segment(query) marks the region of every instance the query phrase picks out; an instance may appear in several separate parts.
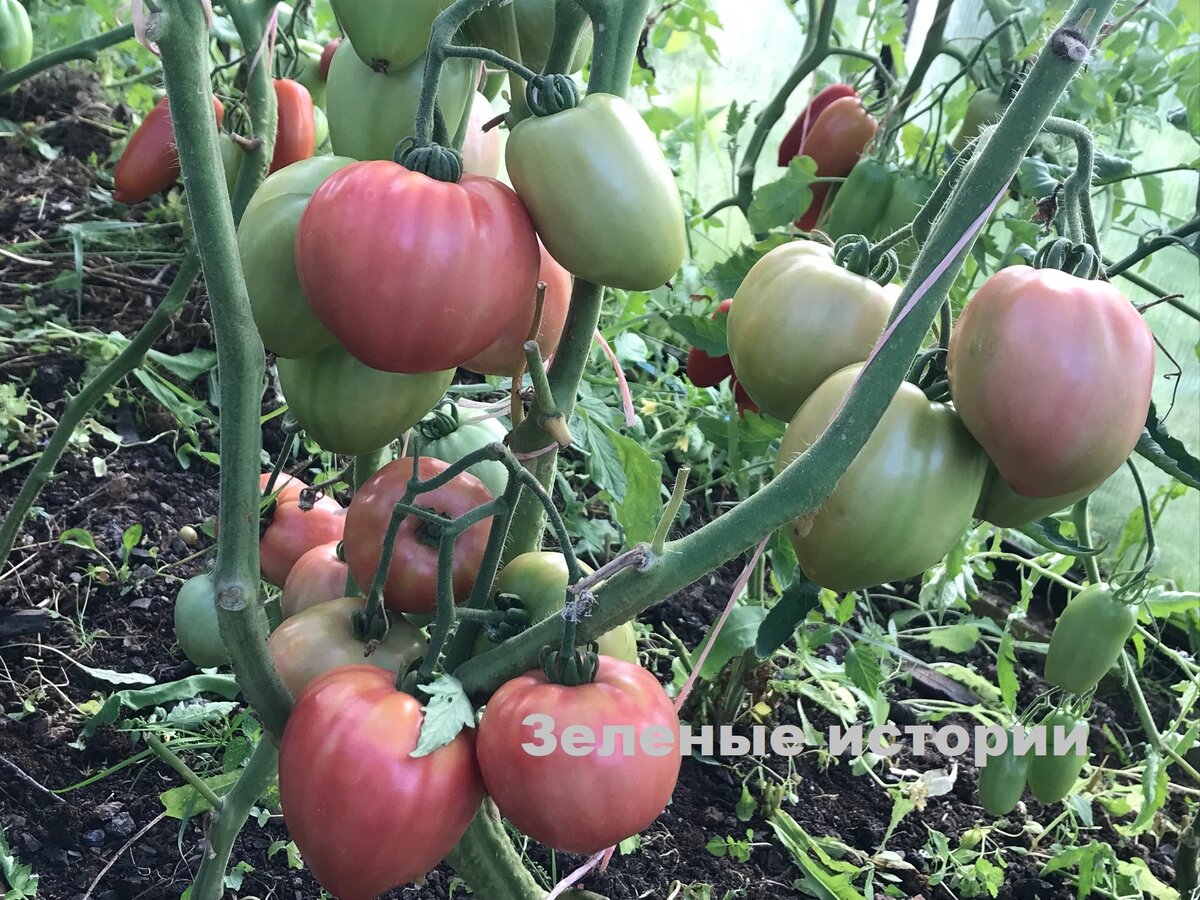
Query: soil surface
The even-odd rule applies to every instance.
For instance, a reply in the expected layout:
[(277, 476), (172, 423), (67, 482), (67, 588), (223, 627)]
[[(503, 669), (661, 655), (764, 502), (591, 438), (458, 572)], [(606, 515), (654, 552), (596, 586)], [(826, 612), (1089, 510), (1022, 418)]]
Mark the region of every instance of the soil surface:
[[(68, 453), (43, 491), (0, 580), (0, 822), (13, 852), (41, 878), (37, 896), (49, 900), (177, 898), (190, 882), (202, 853), (205, 817), (167, 818), (159, 794), (182, 783), (121, 720), (81, 740), (81, 728), (104, 697), (121, 688), (109, 673), (143, 673), (161, 685), (197, 672), (174, 643), (171, 608), (178, 582), (204, 569), (208, 537), (188, 546), (179, 537), (180, 526), (198, 527), (217, 511), (217, 470), (196, 455), (181, 469), (174, 420), (149, 400), (105, 409), (96, 417), (127, 441), (118, 451), (98, 438), (89, 451)], [(803, 876), (759, 812), (742, 822), (735, 813), (744, 780), (755, 786), (754, 761), (716, 762), (685, 758), (673, 802), (630, 854), (615, 856), (605, 872), (587, 877), (582, 885), (615, 899), (674, 896), (672, 885), (712, 885), (711, 897), (778, 898), (803, 896), (792, 884)], [(69, 68), (51, 74), (0, 100), (0, 117), (29, 123), (39, 138), (63, 152), (48, 160), (32, 140), (10, 139), (0, 147), (0, 239), (5, 245), (55, 236), (64, 225), (113, 216), (90, 160), (107, 160), (116, 118), (92, 83)], [(928, 881), (935, 865), (923, 854), (933, 828), (957, 847), (963, 834), (991, 821), (976, 804), (976, 772), (969, 759), (898, 756), (881, 779), (896, 782), (898, 770), (955, 769), (954, 787), (904, 818), (888, 837), (893, 799), (873, 778), (853, 774), (850, 763), (808, 752), (791, 760), (770, 756), (761, 762), (782, 774), (799, 773), (796, 795), (781, 806), (814, 837), (833, 836), (868, 858), (885, 846), (895, 854), (894, 884), (903, 897), (951, 898), (953, 893)], [(0, 256), (3, 308), (34, 307), (69, 316), (74, 328), (133, 334), (164, 294), (173, 274), (171, 265), (130, 262), (89, 254), (81, 297), (67, 279), (74, 265), (68, 254), (46, 266)], [(233, 851), (243, 876), (235, 896), (309, 898), (320, 892), (306, 871), (288, 868), (286, 853), (272, 849), (288, 838), (277, 811), (247, 825)], [(668, 630), (694, 648), (719, 615), (738, 570), (728, 565), (645, 615), (659, 646), (668, 646)], [(26, 386), (48, 416), (57, 416), (85, 370), (80, 358), (61, 352), (21, 355), (0, 342), (0, 381)], [(1086, 839), (1109, 842), (1122, 858), (1143, 858), (1158, 877), (1170, 884), (1173, 846), (1147, 835), (1130, 842), (1119, 835), (1104, 807), (1093, 804), (1094, 823)], [(1119, 688), (1097, 699), (1091, 739), (1094, 760), (1113, 754), (1106, 732), (1143, 740), (1131, 701)], [(1074, 888), (1057, 875), (1042, 876), (1034, 858), (1010, 851), (1002, 899), (1074, 897)], [(196, 288), (186, 309), (157, 347), (169, 354), (212, 345), (201, 290)], [(1038, 828), (1059, 813), (1028, 799), (991, 838), (1025, 852), (1033, 846)], [(39, 450), (49, 432), (42, 430), (32, 444), (0, 449), (0, 511), (8, 509), (29, 467), (5, 465)], [(906, 701), (940, 694), (921, 677), (901, 677), (888, 684), (892, 720), (900, 725), (916, 723)], [(425, 900), (450, 897), (452, 873), (441, 867), (422, 885), (395, 890), (388, 897)], [(994, 680), (994, 658), (980, 649), (964, 656), (932, 651), (923, 661), (954, 661)], [(751, 830), (748, 862), (716, 857), (705, 846), (714, 838), (744, 839)], [(95, 552), (58, 541), (68, 529), (85, 529), (121, 573), (114, 575)], [(819, 730), (836, 721), (822, 707), (801, 699), (802, 714)], [(141, 542), (121, 566), (122, 534), (136, 524), (144, 530)], [(776, 703), (777, 721), (799, 723), (795, 695)], [(987, 589), (1003, 613), (1016, 591), (999, 584)], [(1046, 686), (1024, 672), (1022, 701), (1032, 701)], [(762, 686), (784, 675), (769, 661), (755, 677)], [(551, 872), (550, 855), (533, 845), (530, 859)], [(561, 877), (580, 861), (560, 855), (553, 870)], [(836, 642), (813, 653), (838, 657), (846, 650)], [(1168, 702), (1152, 698), (1155, 716), (1166, 719)], [(212, 434), (201, 431), (202, 449), (215, 450)], [(1172, 799), (1168, 814), (1181, 816), (1182, 800)], [(274, 429), (266, 437), (268, 447), (280, 440)]]

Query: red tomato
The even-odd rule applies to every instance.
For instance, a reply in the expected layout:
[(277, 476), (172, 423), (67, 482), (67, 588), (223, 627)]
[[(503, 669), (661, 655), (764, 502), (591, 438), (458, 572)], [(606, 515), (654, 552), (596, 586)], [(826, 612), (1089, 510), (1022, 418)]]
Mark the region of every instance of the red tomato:
[[(553, 259), (539, 240), (540, 260), (539, 280), (546, 284), (542, 318), (537, 340), (543, 360), (549, 359), (557, 348), (569, 307), (572, 288), (572, 278), (569, 272)], [(512, 320), (498, 339), (484, 351), (462, 365), (465, 369), (482, 374), (511, 376), (525, 360), (523, 347), (528, 337), (536, 311), (536, 287), (522, 315)]]
[(260, 538), (260, 566), (263, 579), (276, 586), (283, 586), (293, 566), (307, 551), (320, 545), (341, 540), (347, 513), (332, 498), (324, 497), (317, 500), (311, 509), (305, 510), (296, 499), (277, 503), (270, 523)]
[[(170, 186), (179, 178), (180, 168), (167, 98), (163, 96), (134, 132), (118, 161), (114, 176), (114, 200), (128, 204), (139, 202)], [(224, 105), (214, 95), (213, 99), (216, 127), (223, 123)]]
[(308, 608), (324, 602), (346, 596), (346, 586), (349, 570), (345, 561), (337, 555), (338, 542), (334, 541), (314, 547), (303, 554), (292, 567), (285, 581), (280, 601), (281, 616), (286, 619)]
[[(396, 503), (403, 497), (413, 472), (414, 458), (402, 457), (381, 468), (356, 492), (346, 515), (344, 554), (356, 583), (368, 591), (381, 559), (383, 540)], [(436, 612), (438, 539), (430, 525), (412, 514), (400, 524), (384, 588), (384, 603), (394, 611), (426, 614)], [(417, 495), (415, 503), (452, 519), (494, 499), (480, 480), (469, 473), (462, 473), (438, 489)], [(456, 603), (465, 601), (474, 584), (489, 537), (492, 519), (488, 517), (465, 530), (455, 541), (453, 565), (453, 587)], [(417, 476), (426, 481), (449, 468), (448, 463), (422, 456)]]
[[(866, 146), (876, 134), (878, 123), (865, 109), (858, 98), (848, 96), (833, 100), (817, 117), (800, 150), (801, 154), (809, 156), (817, 163), (817, 177), (843, 177), (849, 174)], [(797, 223), (800, 230), (811, 231), (816, 225), (824, 204), (829, 184), (812, 184), (813, 199), (812, 204)]]
[(368, 900), (391, 888), (418, 878), (437, 865), (461, 838), (481, 803), (483, 790), (473, 751), (473, 733), (463, 730), (450, 743), (421, 758), (410, 755), (417, 745), (423, 713), (420, 701), (394, 688), (394, 674), (372, 666), (352, 666), (333, 670), (310, 684), (292, 710), (279, 746), (279, 792), (285, 823), (311, 872), (324, 888), (342, 900)]
[(475, 357), (499, 338), (511, 322), (528, 312), (531, 286), (538, 281), (538, 242), (530, 217), (514, 191), (494, 179), (465, 175), (458, 184), (441, 182), (388, 161), (364, 161), (334, 172), (315, 192), (300, 220), (296, 242), (297, 269), (302, 288), (318, 318), (357, 359), (374, 369), (412, 374), (450, 369)]
[(743, 386), (737, 381), (735, 376), (732, 382), (732, 387), (736, 406), (739, 414), (744, 416), (746, 411), (757, 413), (761, 412), (759, 407), (750, 396)]
[(313, 100), (307, 89), (298, 82), (290, 79), (274, 79), (274, 87), (277, 101), (278, 125), (275, 145), (269, 173), (301, 160), (311, 158), (315, 151), (315, 125)]
[(326, 44), (323, 49), (319, 59), (319, 73), (322, 80), (328, 80), (329, 67), (332, 60), (333, 56), (340, 44), (342, 39), (339, 37)]
[(858, 98), (858, 93), (850, 84), (836, 83), (826, 87), (816, 94), (783, 138), (779, 147), (778, 158), (778, 165), (786, 168), (794, 157), (799, 156), (806, 137), (818, 117), (833, 101), (846, 97)]
[[(691, 347), (687, 357), (686, 370), (689, 378), (696, 387), (714, 387), (733, 375), (733, 367), (728, 354), (718, 357), (713, 357), (699, 348)], [(723, 315), (727, 316), (733, 299), (722, 301), (712, 316), (713, 319)]]
[[(487, 790), (501, 811), (518, 829), (551, 848), (579, 854), (593, 854), (645, 829), (663, 811), (673, 792), (680, 767), (679, 722), (672, 703), (654, 676), (640, 667), (611, 657), (599, 656), (599, 673), (592, 684), (570, 687), (550, 683), (540, 669), (506, 682), (489, 700), (478, 729), (477, 756)], [(575, 725), (590, 729), (597, 743), (584, 755), (570, 755), (563, 749), (563, 732)], [(533, 755), (521, 745), (542, 746), (539, 728), (524, 721), (531, 715), (549, 716), (557, 745), (548, 755)], [(631, 756), (617, 741), (615, 754), (600, 755), (603, 732), (607, 726), (632, 726)], [(669, 743), (670, 751), (654, 756), (643, 748), (643, 734), (650, 728), (661, 729), (662, 745)]]
[(1055, 269), (1037, 269), (1020, 265), (1005, 268), (987, 280), (970, 300), (951, 334), (947, 366), (952, 398), (964, 424), (992, 460), (1005, 482), (1025, 497), (1055, 497), (1095, 488), (1124, 463), (1142, 435), (1149, 407), (1155, 364), (1154, 336), (1128, 299), (1111, 283), (1082, 279)]

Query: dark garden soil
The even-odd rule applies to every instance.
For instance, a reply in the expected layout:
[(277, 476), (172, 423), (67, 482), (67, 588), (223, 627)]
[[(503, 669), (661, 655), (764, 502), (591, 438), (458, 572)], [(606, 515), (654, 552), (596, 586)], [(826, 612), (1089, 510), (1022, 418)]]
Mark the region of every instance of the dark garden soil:
[[(188, 886), (202, 850), (204, 817), (184, 823), (165, 817), (158, 794), (181, 783), (179, 776), (118, 727), (104, 726), (80, 745), (80, 728), (92, 710), (79, 708), (120, 688), (80, 667), (148, 675), (161, 684), (196, 672), (174, 643), (171, 610), (177, 582), (202, 570), (208, 537), (186, 546), (177, 536), (181, 525), (199, 526), (217, 510), (217, 470), (197, 458), (181, 469), (171, 421), (148, 398), (145, 403), (97, 414), (133, 444), (117, 451), (100, 441), (87, 453), (68, 454), (42, 493), (0, 581), (0, 821), (13, 851), (41, 877), (37, 896), (47, 900), (175, 898)], [(792, 885), (802, 875), (759, 813), (745, 823), (734, 812), (753, 764), (719, 765), (686, 758), (672, 805), (642, 837), (640, 851), (614, 858), (606, 872), (586, 878), (585, 887), (618, 900), (670, 896), (672, 883), (713, 885), (712, 897), (781, 898), (801, 896)], [(87, 220), (98, 205), (89, 158), (107, 159), (114, 112), (85, 78), (64, 69), (0, 100), (0, 118), (36, 123), (39, 138), (64, 151), (47, 161), (32, 142), (13, 139), (0, 146), (0, 239), (6, 244), (53, 236), (65, 223)], [(6, 309), (35, 306), (69, 311), (75, 327), (133, 334), (165, 292), (173, 274), (168, 267), (130, 265), (89, 255), (79, 317), (74, 316), (75, 289), (54, 286), (73, 263), (37, 266), (0, 256), (0, 300)], [(825, 764), (815, 751), (794, 759), (797, 799), (782, 806), (811, 836), (834, 836), (867, 858), (878, 852), (888, 830), (893, 801), (872, 778), (853, 775), (847, 759)], [(931, 828), (944, 833), (954, 848), (965, 832), (991, 821), (975, 803), (976, 772), (969, 759), (960, 759), (954, 789), (904, 818), (887, 840), (899, 889), (909, 897), (946, 898), (952, 895), (926, 881), (933, 868), (923, 852)], [(260, 826), (252, 820), (234, 848), (233, 859), (249, 865), (236, 896), (316, 898), (318, 888), (305, 871), (288, 868), (285, 852), (270, 853), (273, 843), (288, 839), (277, 814)], [(1074, 896), (1074, 889), (1056, 875), (1042, 876), (1030, 850), (1038, 828), (1058, 814), (1030, 799), (992, 839), (1012, 844), (1002, 897), (1020, 900)], [(693, 647), (719, 615), (738, 569), (728, 565), (645, 615), (665, 647), (667, 628)], [(68, 353), (17, 357), (0, 346), (0, 381), (26, 386), (51, 417), (61, 412), (64, 394), (76, 391), (84, 365)], [(1168, 884), (1173, 847), (1148, 835), (1131, 842), (1117, 835), (1107, 811), (1094, 804), (1095, 826), (1085, 837), (1111, 843), (1123, 858), (1141, 857)], [(1104, 731), (1142, 739), (1132, 703), (1119, 689), (1098, 699), (1091, 729), (1094, 759), (1113, 755)], [(57, 541), (66, 529), (85, 528), (105, 555), (119, 561), (122, 533), (137, 523), (145, 530), (121, 580), (103, 571), (96, 554)], [(171, 353), (212, 344), (199, 289), (158, 348)], [(889, 684), (893, 720), (902, 726), (916, 722), (904, 701), (939, 693), (917, 674)], [(451, 873), (439, 868), (424, 886), (409, 886), (388, 896), (427, 900), (449, 897)], [(714, 856), (705, 846), (713, 838), (743, 839), (750, 828), (754, 843), (748, 863)], [(965, 657), (936, 652), (925, 661), (952, 660), (994, 679), (994, 658), (978, 649)], [(28, 468), (21, 465), (0, 473), (0, 511), (7, 510)], [(936, 756), (894, 758), (894, 770), (951, 768), (952, 761)], [(804, 714), (820, 730), (835, 721), (824, 709), (805, 701)], [(38, 451), (44, 430), (33, 444), (0, 455), (0, 466)], [(778, 721), (798, 722), (794, 695), (777, 706)], [(1025, 674), (1022, 700), (1032, 700), (1045, 686)], [(788, 760), (769, 756), (764, 762), (786, 775)], [(534, 847), (531, 858), (549, 871), (549, 855)], [(564, 875), (578, 860), (559, 857), (556, 872)], [(1151, 697), (1155, 714), (1165, 718), (1168, 702)], [(781, 675), (769, 664), (760, 675), (762, 684)], [(1002, 612), (1012, 591), (993, 589)], [(98, 475), (92, 456), (107, 456), (105, 473)], [(819, 653), (837, 656), (845, 650), (834, 642)], [(1183, 806), (1173, 799), (1168, 812), (1178, 818)], [(883, 781), (899, 779), (884, 768)]]

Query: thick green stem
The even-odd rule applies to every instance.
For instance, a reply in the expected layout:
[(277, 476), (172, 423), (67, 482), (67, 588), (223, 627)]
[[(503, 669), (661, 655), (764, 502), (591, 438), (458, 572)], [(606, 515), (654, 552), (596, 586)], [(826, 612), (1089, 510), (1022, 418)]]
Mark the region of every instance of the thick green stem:
[[(247, 136), (255, 139), (256, 146), (243, 157), (231, 200), (235, 215), (235, 222), (240, 220), (241, 213), (266, 175), (273, 155), (277, 129), (277, 104), (270, 71), (265, 55), (257, 66), (247, 74), (246, 97), (250, 112), (252, 134)], [(227, 0), (225, 7), (238, 32), (244, 48), (256, 48), (262, 45), (272, 4), (261, 0)]]
[[(1099, 256), (1101, 252), (1099, 237), (1091, 204), (1090, 192), (1094, 167), (1094, 139), (1090, 131), (1085, 126), (1073, 121), (1051, 116), (1042, 127), (1046, 132), (1068, 137), (1074, 140), (1077, 148), (1077, 161), (1075, 170), (1063, 185), (1070, 216), (1078, 218), (1078, 226), (1082, 232), (1083, 237)], [(1072, 240), (1078, 240), (1078, 236), (1072, 236)]]
[(492, 801), (486, 798), (465, 834), (445, 860), (471, 887), (475, 896), (511, 900), (542, 900), (547, 895), (530, 874), (508, 836)]
[(451, 55), (448, 51), (453, 45), (453, 39), (468, 18), (495, 0), (457, 0), (435, 18), (426, 55), (421, 95), (414, 125), (414, 140), (417, 147), (429, 146), (434, 141), (434, 124), (437, 93), (443, 63)]
[(147, 353), (180, 311), (200, 269), (200, 256), (192, 249), (185, 255), (175, 279), (159, 306), (121, 353), (110, 362), (68, 403), (54, 431), (0, 526), (0, 570), (6, 564), (27, 513), (52, 474), (80, 422), (109, 391), (128, 374), (140, 366)]
[(134, 38), (134, 26), (129, 24), (49, 52), (20, 67), (0, 74), (0, 93), (5, 92), (31, 77), (65, 62), (81, 59), (95, 59), (99, 51)]
[(545, 73), (566, 73), (570, 71), (587, 18), (585, 11), (575, 0), (555, 0), (555, 10), (554, 29), (550, 48), (544, 69)]
[[(947, 209), (934, 224), (899, 300), (901, 307), (913, 302), (863, 371), (839, 413), (819, 439), (764, 488), (696, 532), (666, 545), (663, 557), (645, 572), (623, 571), (597, 588), (594, 612), (579, 625), (579, 640), (593, 640), (706, 574), (715, 566), (744, 552), (774, 530), (814, 510), (823, 502), (869, 437), (909, 369), (969, 249), (972, 229), (982, 223), (1009, 185), (1022, 159), (1088, 51), (1114, 0), (1079, 0), (1053, 35), (989, 141), (981, 147), (973, 165), (956, 188)], [(468, 661), (455, 672), (469, 693), (483, 696), (507, 679), (533, 667), (543, 647), (555, 645), (561, 637), (561, 620), (554, 617), (516, 636), (496, 651)], [(1066, 26), (1080, 27), (1085, 40), (1075, 38)], [(1086, 15), (1086, 26), (1077, 26)]]
[[(1077, 532), (1076, 539), (1082, 547), (1089, 550), (1093, 548), (1089, 507), (1089, 498), (1084, 498), (1076, 503), (1072, 510), (1072, 518)], [(1082, 557), (1082, 561), (1090, 584), (1100, 584), (1101, 578), (1098, 563), (1094, 555), (1089, 554)]]
[(220, 531), (215, 575), (219, 626), (241, 688), (271, 736), (280, 736), (292, 703), (266, 650), (267, 623), (259, 598), (259, 499), (260, 411), (265, 370), (264, 349), (252, 320), (212, 113), (207, 29), (201, 5), (190, 0), (173, 0), (162, 5), (157, 16), (164, 74), (172, 111), (184, 186), (211, 304), (220, 373), (221, 430), (219, 447), (221, 464)]
[(278, 750), (265, 733), (249, 759), (238, 780), (223, 798), (220, 810), (213, 813), (208, 830), (208, 847), (197, 873), (190, 896), (192, 900), (221, 900), (225, 895), (224, 878), (233, 844), (248, 818), (251, 809), (265, 793), (277, 771)]
[(223, 806), (223, 800), (172, 750), (155, 735), (147, 732), (144, 736), (147, 743), (158, 757), (164, 761), (205, 799), (213, 810), (220, 811)]
[(588, 86), (588, 93), (607, 93), (623, 97), (627, 92), (641, 34), (646, 25), (651, 0), (576, 0), (593, 21), (594, 38), (593, 53)]

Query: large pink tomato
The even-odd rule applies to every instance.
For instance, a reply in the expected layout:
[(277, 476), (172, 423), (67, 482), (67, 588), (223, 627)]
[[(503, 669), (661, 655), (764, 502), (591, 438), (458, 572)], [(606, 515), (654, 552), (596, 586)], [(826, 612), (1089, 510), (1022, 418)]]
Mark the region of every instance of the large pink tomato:
[[(548, 359), (557, 348), (568, 312), (572, 288), (571, 274), (552, 258), (539, 241), (541, 257), (539, 279), (546, 284), (541, 325), (536, 339), (543, 359)], [(524, 349), (536, 312), (536, 284), (521, 315), (511, 321), (500, 336), (484, 351), (462, 365), (465, 369), (482, 374), (511, 376), (525, 360)]]
[(279, 746), (279, 792), (285, 823), (313, 876), (339, 900), (368, 900), (394, 887), (419, 878), (439, 863), (463, 835), (481, 803), (483, 791), (473, 747), (474, 734), (463, 730), (448, 744), (427, 755), (414, 757), (424, 713), (419, 700), (394, 688), (395, 674), (373, 666), (350, 666), (331, 671), (310, 684), (292, 710)]
[(1023, 265), (1006, 268), (989, 278), (970, 300), (951, 335), (947, 364), (951, 393), (961, 420), (986, 452), (1005, 481), (1020, 494), (1033, 498), (1056, 497), (1093, 489), (1124, 463), (1142, 435), (1150, 403), (1156, 349), (1151, 331), (1127, 298), (1111, 283), (1086, 280), (1055, 269), (1036, 269)]
[(317, 316), (347, 350), (367, 366), (384, 371), (415, 374), (455, 368), (486, 349), (528, 308), (531, 286), (537, 283), (539, 262), (537, 238), (529, 216), (517, 195), (497, 180), (467, 174), (457, 183), (441, 182), (388, 161), (364, 161), (335, 172), (314, 193), (300, 221), (296, 241), (297, 270), (302, 288)]

